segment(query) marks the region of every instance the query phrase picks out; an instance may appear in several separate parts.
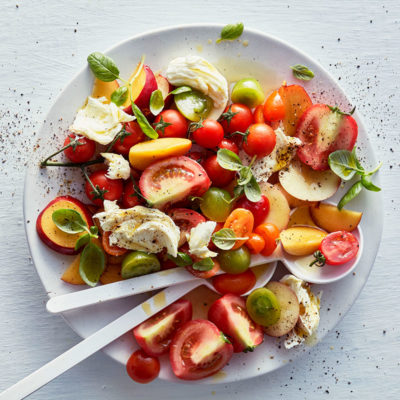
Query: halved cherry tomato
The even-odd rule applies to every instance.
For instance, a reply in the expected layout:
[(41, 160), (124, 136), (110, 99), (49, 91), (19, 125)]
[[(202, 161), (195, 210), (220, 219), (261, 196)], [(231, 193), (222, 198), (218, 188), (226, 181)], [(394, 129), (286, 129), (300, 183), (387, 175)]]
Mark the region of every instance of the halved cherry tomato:
[(143, 141), (146, 137), (142, 131), (140, 127), (136, 121), (130, 121), (124, 125), (125, 130), (129, 135), (117, 140), (113, 146), (113, 151), (120, 154), (124, 155), (128, 155), (131, 147), (138, 143)]
[(187, 240), (187, 234), (190, 234), (191, 229), (196, 226), (200, 223), (206, 221), (203, 215), (193, 210), (184, 208), (176, 208), (168, 210), (168, 214), (179, 228), (180, 230), (180, 239), (178, 245), (178, 247), (182, 246)]
[(188, 129), (188, 122), (186, 118), (182, 114), (176, 110), (170, 109), (161, 112), (156, 118), (154, 122), (154, 127), (157, 132), (161, 138), (166, 137), (175, 137), (186, 138)]
[(243, 104), (235, 103), (227, 107), (224, 112), (219, 119), (224, 129), (225, 133), (230, 134), (237, 131), (244, 133), (253, 122), (253, 115), (249, 107)]
[(125, 254), (128, 250), (117, 246), (115, 245), (110, 245), (109, 242), (109, 236), (110, 236), (112, 232), (111, 231), (107, 231), (105, 232), (104, 232), (101, 239), (102, 239), (102, 246), (105, 252), (110, 255), (115, 256), (121, 256)]
[(319, 249), (324, 256), (327, 264), (332, 265), (340, 265), (345, 263), (353, 259), (357, 254), (359, 250), (359, 243), (356, 237), (352, 233), (345, 231), (337, 231), (329, 234), (323, 239), (320, 245)]
[(268, 196), (262, 195), (260, 200), (257, 202), (252, 202), (244, 196), (238, 200), (235, 206), (237, 208), (243, 208), (248, 210), (252, 212), (254, 219), (254, 225), (256, 226), (260, 224), (265, 220), (269, 213), (270, 207)]
[(192, 305), (189, 300), (180, 299), (159, 312), (133, 329), (133, 334), (140, 347), (149, 355), (156, 357), (166, 354), (169, 350), (172, 339), (176, 332), (181, 326), (192, 318)]
[(278, 90), (274, 90), (269, 96), (264, 104), (263, 109), (263, 115), (266, 121), (275, 121), (282, 120), (285, 115), (285, 107), (282, 99), (280, 95)]
[(251, 156), (255, 155), (259, 158), (264, 157), (270, 154), (274, 148), (276, 144), (276, 136), (275, 132), (269, 125), (265, 124), (254, 124), (249, 127), (249, 132), (246, 138), (243, 142), (243, 148), (246, 153)]
[(245, 244), (252, 254), (258, 254), (263, 250), (265, 246), (265, 242), (264, 238), (260, 235), (256, 233), (250, 233), (249, 238)]
[(144, 384), (152, 381), (158, 377), (160, 369), (160, 363), (158, 359), (152, 356), (148, 355), (141, 349), (139, 349), (132, 354), (128, 360), (126, 367), (127, 372), (130, 377), (136, 382)]
[[(224, 228), (228, 228), (233, 230), (236, 237), (248, 237), (252, 231), (254, 226), (254, 219), (253, 215), (249, 210), (242, 208), (237, 208), (233, 210), (226, 220), (224, 224)], [(245, 243), (247, 239), (241, 240), (236, 240), (235, 244), (232, 248), (232, 250), (237, 249)]]
[(255, 347), (262, 343), (264, 335), (261, 326), (252, 321), (246, 310), (246, 303), (242, 297), (232, 294), (225, 294), (224, 296), (214, 302), (211, 306), (208, 313), (208, 319), (212, 322), (230, 338), (233, 344), (234, 352), (243, 352), (253, 351)]
[(222, 149), (226, 149), (231, 151), (237, 154), (239, 154), (239, 149), (237, 145), (234, 141), (227, 139), (223, 139), (218, 146), (218, 148)]
[[(65, 156), (71, 161), (77, 163), (85, 162), (91, 159), (95, 152), (96, 146), (95, 142), (85, 137), (79, 137), (78, 142), (82, 144), (76, 146), (75, 149), (72, 146), (64, 150)], [(73, 134), (69, 134), (64, 142), (64, 146), (70, 144), (71, 140), (77, 137)]]
[(227, 185), (233, 180), (235, 176), (235, 172), (222, 168), (217, 161), (217, 155), (212, 155), (206, 159), (202, 164), (204, 168), (212, 182), (213, 186), (222, 187)]
[(266, 123), (266, 121), (264, 117), (264, 106), (262, 105), (260, 105), (256, 107), (253, 113), (254, 119), (254, 123)]
[(186, 323), (179, 329), (173, 339), (170, 350), (170, 360), (173, 372), (179, 378), (185, 380), (198, 380), (214, 374), (224, 367), (228, 363), (232, 356), (233, 352), (233, 347), (223, 334), (212, 322), (205, 320), (194, 320)]
[[(220, 270), (220, 264), (215, 258), (213, 259), (214, 265), (211, 269), (206, 271), (202, 271), (195, 269), (192, 265), (184, 267), (188, 270), (188, 271), (196, 277), (199, 278), (204, 279), (208, 279), (216, 275)], [(200, 259), (191, 255), (192, 260), (195, 262), (199, 261)]]
[(222, 140), (224, 136), (224, 132), (221, 124), (217, 121), (209, 119), (202, 120), (198, 124), (199, 127), (192, 132), (192, 136), (195, 142), (199, 145), (206, 148), (213, 148), (219, 145)]
[[(106, 200), (119, 200), (122, 194), (123, 190), (123, 182), (121, 179), (115, 180), (111, 179), (106, 176), (107, 172), (106, 170), (99, 170), (92, 173), (89, 178), (93, 185), (98, 191), (102, 193), (102, 197)], [(95, 205), (102, 206), (103, 204), (103, 199), (97, 195), (93, 188), (87, 180), (85, 187), (85, 191), (87, 196)]]
[(245, 272), (238, 274), (229, 274), (225, 273), (214, 277), (212, 281), (214, 287), (219, 293), (223, 294), (227, 294), (229, 293), (237, 295), (242, 295), (246, 293), (251, 290), (254, 286), (256, 282), (256, 277), (254, 273), (251, 269), (247, 269)]
[(124, 186), (122, 198), (122, 207), (125, 208), (131, 208), (143, 203), (142, 199), (139, 196), (136, 192), (135, 188), (131, 179), (129, 179), (125, 182)]
[(259, 235), (264, 239), (265, 243), (264, 249), (262, 250), (261, 254), (265, 256), (269, 256), (273, 253), (277, 246), (277, 240), (280, 234), (279, 230), (274, 224), (270, 223), (265, 223), (257, 226), (254, 232)]

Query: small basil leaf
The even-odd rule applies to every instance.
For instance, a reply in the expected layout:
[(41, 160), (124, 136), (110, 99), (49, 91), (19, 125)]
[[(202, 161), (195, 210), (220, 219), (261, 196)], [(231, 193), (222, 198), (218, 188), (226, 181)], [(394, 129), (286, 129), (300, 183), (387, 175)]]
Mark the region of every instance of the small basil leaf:
[(331, 170), (338, 176), (345, 181), (352, 179), (356, 172), (360, 171), (357, 164), (357, 159), (354, 153), (347, 150), (340, 150), (333, 152), (329, 155), (328, 160), (329, 165)]
[(250, 180), (244, 187), (244, 191), (246, 198), (252, 202), (257, 202), (261, 200), (261, 191), (259, 186), (253, 174)]
[(243, 186), (250, 182), (252, 175), (251, 168), (248, 166), (240, 168), (239, 177), (237, 181), (237, 183), (239, 186)]
[(300, 64), (296, 64), (296, 65), (290, 67), (293, 71), (293, 75), (298, 79), (302, 80), (307, 81), (311, 80), (314, 76), (314, 73), (309, 68), (305, 66)]
[(150, 98), (149, 107), (152, 114), (156, 116), (157, 115), (161, 112), (164, 107), (164, 100), (161, 92), (158, 88), (157, 90), (153, 91)]
[(361, 177), (361, 182), (364, 187), (365, 188), (370, 191), (378, 192), (382, 189), (378, 187), (372, 183), (372, 176), (368, 175), (365, 175)]
[(175, 95), (183, 93), (190, 92), (193, 90), (191, 87), (187, 86), (182, 86), (173, 90), (168, 94), (171, 95)]
[(211, 270), (214, 266), (214, 264), (213, 260), (209, 257), (208, 257), (194, 263), (192, 266), (193, 269), (200, 271), (207, 271)]
[(357, 168), (362, 171), (364, 171), (364, 169), (360, 162), (359, 162), (356, 152), (356, 146), (354, 146), (352, 152), (352, 154), (355, 160)]
[(238, 38), (242, 35), (244, 28), (244, 27), (243, 23), (239, 23), (235, 24), (229, 24), (224, 27), (221, 31), (220, 37), (221, 38), (217, 39), (217, 43), (219, 43), (224, 40), (234, 40)]
[(174, 257), (170, 255), (168, 255), (168, 258), (174, 262), (177, 266), (182, 267), (188, 266), (193, 264), (193, 261), (191, 257), (187, 254), (182, 252), (178, 252), (177, 257)]
[(363, 186), (361, 182), (362, 181), (357, 181), (357, 182), (353, 184), (343, 197), (342, 197), (337, 206), (337, 207), (340, 211), (345, 205), (356, 197), (361, 191)]
[(217, 153), (217, 161), (220, 166), (225, 169), (232, 171), (240, 171), (243, 166), (241, 161), (238, 155), (235, 153), (227, 149), (219, 149)]
[(80, 257), (79, 271), (80, 275), (84, 282), (90, 286), (96, 286), (105, 267), (105, 256), (103, 250), (99, 246), (92, 242), (89, 242), (87, 246), (83, 250)]
[(79, 233), (84, 231), (87, 224), (83, 219), (80, 213), (72, 209), (59, 209), (54, 211), (52, 215), (52, 219), (55, 225), (62, 231), (70, 234), (74, 234)]
[(76, 241), (74, 249), (77, 250), (81, 248), (81, 247), (87, 245), (90, 240), (91, 235), (87, 233), (87, 234), (80, 236), (78, 240)]
[(244, 187), (242, 186), (236, 186), (233, 191), (234, 197), (235, 199), (242, 195), (244, 191)]
[(109, 57), (99, 52), (94, 52), (89, 55), (87, 59), (90, 68), (94, 74), (96, 78), (102, 81), (106, 82), (110, 82), (114, 80), (119, 78), (119, 70), (116, 65), (114, 61)]
[(217, 232), (212, 235), (212, 240), (215, 245), (220, 249), (225, 250), (230, 250), (235, 244), (237, 239), (235, 234), (233, 230), (229, 228), (223, 228)]
[(146, 136), (152, 139), (156, 139), (158, 138), (158, 134), (157, 133), (150, 124), (145, 116), (136, 104), (132, 102), (132, 110), (141, 129)]
[(128, 97), (128, 89), (126, 86), (122, 86), (115, 90), (111, 95), (111, 101), (117, 105), (118, 107), (124, 104), (126, 101)]
[(90, 234), (93, 236), (99, 235), (98, 234), (98, 230), (97, 226), (93, 225), (94, 226), (91, 226), (89, 230), (90, 230)]

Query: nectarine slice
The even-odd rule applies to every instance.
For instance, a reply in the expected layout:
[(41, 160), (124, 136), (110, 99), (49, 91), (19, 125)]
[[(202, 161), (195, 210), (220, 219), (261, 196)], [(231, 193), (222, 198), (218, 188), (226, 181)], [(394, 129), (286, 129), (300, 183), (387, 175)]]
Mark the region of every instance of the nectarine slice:
[(74, 285), (85, 285), (85, 283), (81, 277), (79, 271), (80, 258), (80, 254), (74, 258), (74, 259), (67, 269), (66, 269), (60, 279), (67, 283)]
[[(312, 202), (298, 199), (289, 194), (282, 186), (279, 182), (276, 185), (285, 197), (287, 199), (289, 206), (291, 209), (304, 206), (308, 206), (314, 204), (316, 204), (316, 202)], [(277, 179), (279, 179), (279, 173), (277, 173)]]
[(108, 101), (106, 103), (110, 103), (111, 99), (111, 95), (115, 90), (119, 88), (119, 84), (116, 80), (109, 82), (105, 82), (98, 80), (100, 79), (95, 78), (94, 84), (91, 97), (95, 98), (106, 97)]
[(285, 230), (280, 233), (280, 237), (281, 243), (285, 251), (290, 254), (296, 256), (304, 256), (313, 254), (317, 250), (322, 241), (327, 235), (327, 233), (317, 228), (305, 226), (295, 226)]
[(302, 206), (297, 208), (293, 210), (290, 216), (288, 227), (291, 227), (297, 225), (316, 226), (316, 224), (315, 223), (311, 217), (310, 211), (310, 207), (306, 206)]
[(100, 278), (100, 282), (103, 284), (107, 284), (117, 282), (123, 280), (121, 274), (121, 264), (108, 264)]

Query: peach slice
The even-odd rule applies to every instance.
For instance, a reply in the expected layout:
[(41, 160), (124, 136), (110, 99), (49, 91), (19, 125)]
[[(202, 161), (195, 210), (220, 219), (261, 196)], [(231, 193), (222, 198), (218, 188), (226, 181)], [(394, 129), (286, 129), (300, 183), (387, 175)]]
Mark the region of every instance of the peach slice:
[[(312, 202), (298, 199), (289, 194), (282, 186), (279, 182), (275, 184), (286, 198), (290, 207), (291, 208), (295, 208), (304, 206), (308, 206), (314, 204), (316, 204), (316, 202)], [(279, 178), (279, 173), (277, 173), (277, 174)]]
[(327, 235), (327, 233), (318, 228), (311, 227), (305, 226), (295, 226), (285, 230), (281, 232), (280, 237), (281, 243), (285, 251), (290, 254), (296, 256), (304, 256), (313, 254), (319, 247), (322, 241)]
[(96, 78), (95, 79), (94, 84), (91, 96), (94, 98), (106, 97), (108, 101), (106, 102), (110, 103), (111, 99), (111, 95), (115, 90), (119, 88), (119, 84), (116, 80), (109, 82), (105, 82), (101, 81)]
[(292, 163), (286, 168), (279, 172), (279, 180), (284, 190), (297, 199), (308, 201), (319, 201), (324, 200), (334, 195), (338, 189), (341, 181), (339, 177), (329, 170), (321, 171), (316, 171), (299, 161), (292, 161)]
[(74, 285), (85, 285), (85, 283), (81, 277), (79, 271), (80, 258), (80, 254), (75, 257), (73, 261), (69, 266), (64, 272), (60, 279), (64, 281), (65, 282)]
[(100, 282), (103, 284), (107, 284), (117, 282), (123, 280), (121, 274), (121, 264), (110, 264), (108, 265), (107, 265), (103, 273), (100, 277)]
[(303, 225), (316, 227), (317, 226), (313, 220), (310, 213), (310, 207), (306, 206), (302, 206), (293, 210), (290, 216), (288, 227), (290, 227), (298, 225)]
[(161, 92), (164, 100), (164, 108), (168, 108), (172, 101), (173, 97), (173, 96), (168, 94), (173, 90), (173, 87), (169, 82), (164, 76), (160, 74), (156, 74), (155, 77), (157, 84), (158, 88)]
[(289, 221), (290, 215), (290, 208), (288, 203), (285, 197), (282, 193), (277, 186), (266, 183), (260, 183), (260, 187), (262, 194), (268, 198), (270, 205), (270, 210), (268, 215), (263, 223), (271, 223), (275, 225), (280, 231), (286, 228)]
[(341, 231), (342, 230), (348, 231), (352, 231), (356, 229), (361, 220), (362, 216), (362, 212), (341, 209), (340, 211), (336, 206), (330, 204), (322, 203), (317, 204), (317, 205), (310, 207), (310, 214), (314, 222), (321, 228), (329, 232)]

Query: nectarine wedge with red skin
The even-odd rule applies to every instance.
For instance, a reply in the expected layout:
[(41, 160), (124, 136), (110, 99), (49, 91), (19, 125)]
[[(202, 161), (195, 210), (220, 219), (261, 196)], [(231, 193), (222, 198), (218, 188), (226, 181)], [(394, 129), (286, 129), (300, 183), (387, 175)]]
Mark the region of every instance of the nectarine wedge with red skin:
[(155, 78), (157, 82), (158, 89), (161, 91), (164, 101), (164, 109), (167, 109), (171, 103), (173, 98), (173, 96), (168, 94), (173, 90), (173, 87), (169, 82), (164, 76), (160, 74), (155, 74)]

